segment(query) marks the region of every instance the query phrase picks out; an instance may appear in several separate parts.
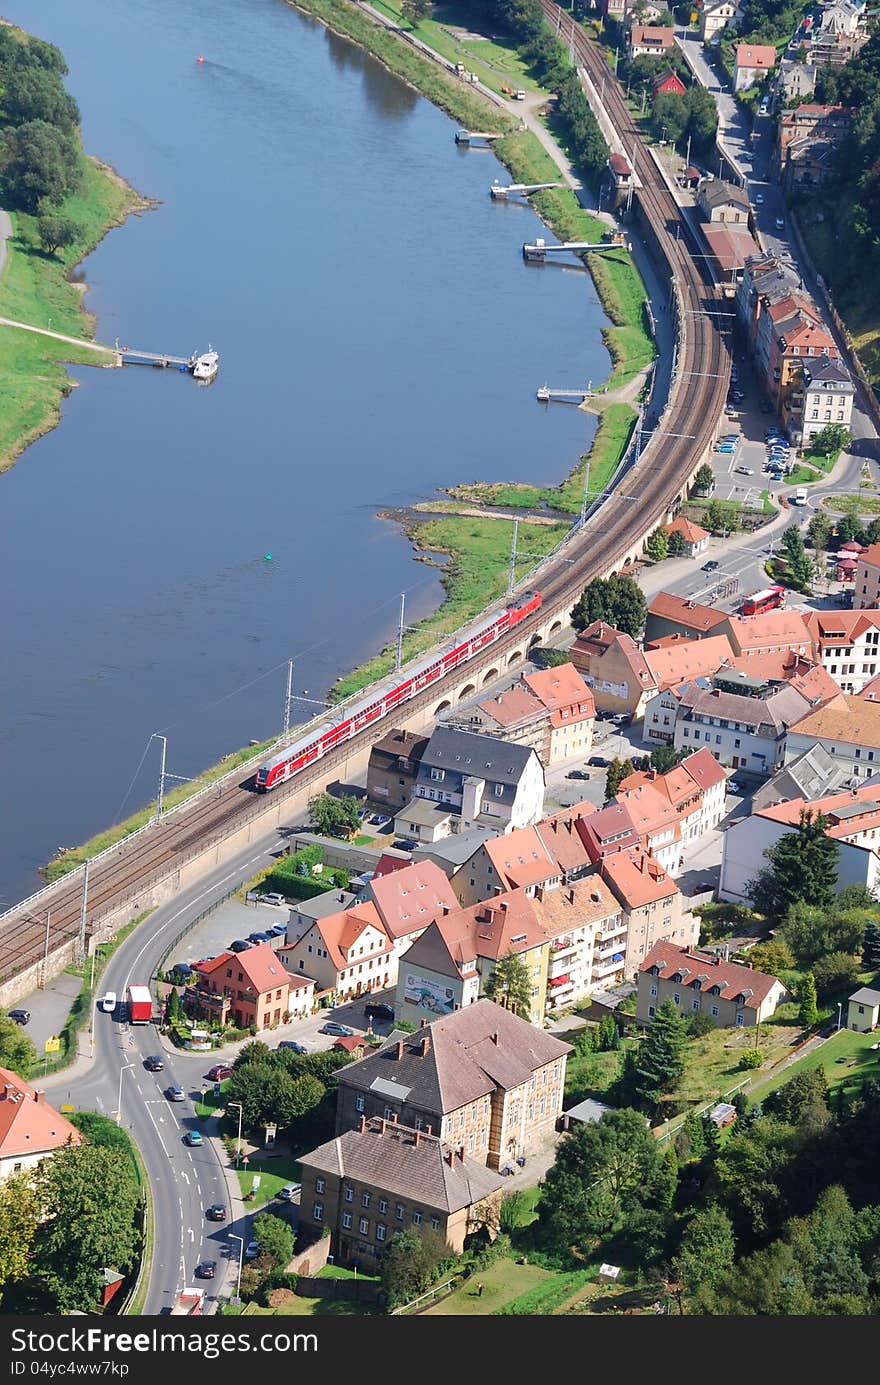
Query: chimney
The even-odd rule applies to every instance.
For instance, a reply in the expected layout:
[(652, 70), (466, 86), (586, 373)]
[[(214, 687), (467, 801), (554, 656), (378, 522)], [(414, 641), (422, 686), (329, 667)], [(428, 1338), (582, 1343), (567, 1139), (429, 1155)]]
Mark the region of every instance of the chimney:
[(499, 905), (500, 909), (505, 912), (509, 909), (509, 902), (505, 900), (500, 900)]
[(387, 1121), (383, 1118), (380, 1121), (380, 1129), (379, 1131), (380, 1135), (385, 1135)]
[(36, 1090), (34, 1093), (34, 1101), (39, 1104), (40, 1103), (45, 1103), (45, 1092), (41, 1090)]
[(492, 1032), (491, 1039), (492, 1041), (497, 1047), (499, 1042), (499, 1036), (498, 1031)]
[(567, 891), (567, 895), (569, 903), (574, 904), (575, 902), (575, 888), (571, 888)]
[(459, 1158), (462, 1163), (464, 1162), (464, 1147), (463, 1143), (458, 1146), (458, 1154)]
[(445, 1152), (446, 1160), (450, 1167), (453, 1167), (455, 1158), (455, 1152), (452, 1148), (448, 1148)]
[(420, 1139), (420, 1132), (416, 1129), (413, 1133), (414, 1137), (413, 1142), (414, 1147), (418, 1147)]
[(535, 894), (536, 901), (543, 902), (545, 897), (545, 891), (543, 886), (540, 885), (536, 887)]
[(450, 906), (444, 903), (442, 906), (442, 914), (445, 918), (451, 911)]
[(366, 1116), (362, 1114), (360, 1117), (360, 1122), (359, 1129), (360, 1133), (364, 1133), (366, 1128)]
[(391, 1118), (391, 1123), (397, 1125), (399, 1117), (397, 1112), (393, 1112)]
[(16, 1090), (13, 1084), (7, 1083), (4, 1086), (3, 1099), (9, 1100), (13, 1099)]
[(424, 1058), (430, 1050), (431, 1043), (430, 1034), (428, 1033), (422, 1037), (420, 1045), (420, 1055)]
[(403, 1061), (404, 1042), (402, 1040), (398, 1040), (396, 1046), (396, 1061)]
[(426, 1134), (430, 1136), (431, 1134), (432, 1136), (432, 1127), (430, 1123), (426, 1125)]

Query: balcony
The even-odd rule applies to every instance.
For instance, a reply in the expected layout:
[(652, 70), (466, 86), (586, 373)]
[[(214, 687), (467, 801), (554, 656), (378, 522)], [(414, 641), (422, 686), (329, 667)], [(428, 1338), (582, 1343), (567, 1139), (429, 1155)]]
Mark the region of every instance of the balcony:
[(606, 980), (611, 976), (618, 973), (622, 974), (624, 965), (624, 957), (620, 954), (615, 954), (616, 960), (613, 958), (605, 962), (594, 963), (592, 976), (594, 981)]

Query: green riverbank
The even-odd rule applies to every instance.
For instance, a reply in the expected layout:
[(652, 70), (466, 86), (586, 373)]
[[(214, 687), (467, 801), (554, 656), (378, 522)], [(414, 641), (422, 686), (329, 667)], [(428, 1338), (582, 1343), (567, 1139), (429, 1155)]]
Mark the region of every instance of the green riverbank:
[[(152, 206), (128, 186), (110, 167), (82, 154), (80, 188), (59, 207), (59, 215), (75, 220), (79, 229), (75, 242), (52, 256), (40, 249), (36, 218), (19, 211), (10, 211), (13, 233), (8, 243), (8, 257), (0, 283), (0, 316), (92, 341), (94, 320), (82, 305), (86, 286), (70, 282), (71, 271), (92, 252), (110, 229), (123, 223), (127, 216)], [(4, 404), (0, 414), (0, 470), (8, 469), (27, 446), (58, 424), (62, 399), (75, 387), (63, 364), (111, 366), (112, 358), (50, 338), (0, 325), (0, 393)]]

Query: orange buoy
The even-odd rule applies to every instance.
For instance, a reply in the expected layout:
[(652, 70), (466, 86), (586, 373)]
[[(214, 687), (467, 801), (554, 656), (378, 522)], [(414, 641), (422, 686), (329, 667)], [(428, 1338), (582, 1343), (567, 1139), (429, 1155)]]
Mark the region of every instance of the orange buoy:
[(198, 64), (202, 64), (204, 63), (204, 59), (202, 55), (199, 55), (197, 59)]

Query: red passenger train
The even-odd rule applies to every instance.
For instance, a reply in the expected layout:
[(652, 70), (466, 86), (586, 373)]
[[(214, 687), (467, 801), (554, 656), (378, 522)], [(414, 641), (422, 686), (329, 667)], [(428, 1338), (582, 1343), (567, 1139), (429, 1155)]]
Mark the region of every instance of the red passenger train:
[(256, 787), (259, 792), (266, 792), (292, 777), (305, 767), (357, 734), (372, 722), (376, 722), (468, 660), (498, 639), (542, 606), (541, 592), (528, 592), (509, 601), (501, 612), (491, 615), (458, 636), (456, 642), (413, 667), (404, 678), (398, 675), (379, 688), (371, 691), (363, 701), (347, 708), (340, 708), (339, 720), (330, 719), (302, 739), (285, 747), (259, 767), (256, 774)]

